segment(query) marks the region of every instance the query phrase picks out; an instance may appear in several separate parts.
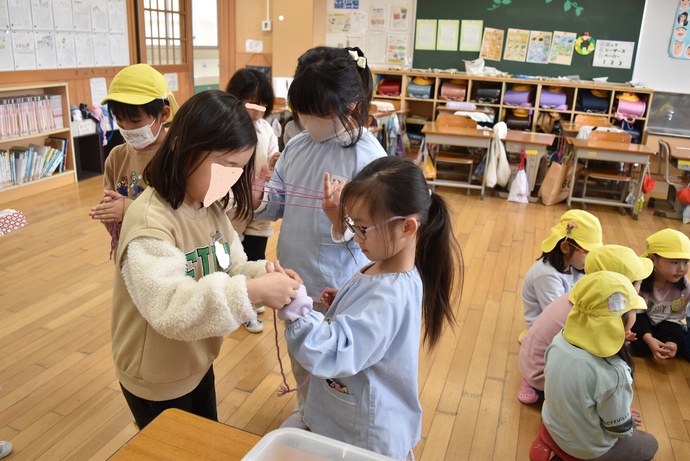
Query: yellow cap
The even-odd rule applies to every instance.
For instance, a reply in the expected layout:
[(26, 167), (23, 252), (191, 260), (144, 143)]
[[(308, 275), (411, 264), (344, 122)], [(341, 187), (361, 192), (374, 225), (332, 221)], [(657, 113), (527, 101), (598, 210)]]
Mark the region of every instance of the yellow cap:
[(424, 77), (414, 77), (412, 81), (414, 83), (420, 85), (430, 85), (432, 84), (434, 80), (430, 78)]
[(592, 273), (600, 271), (609, 271), (618, 273), (623, 275), (633, 282), (646, 279), (653, 272), (653, 263), (649, 258), (637, 256), (631, 248), (623, 246), (610, 244), (599, 247), (593, 250), (586, 256), (584, 269), (586, 273)]
[(512, 86), (512, 90), (517, 91), (528, 91), (532, 89), (532, 86), (525, 84), (515, 84)]
[(555, 93), (562, 93), (564, 92), (564, 88), (563, 87), (555, 86), (547, 86), (546, 89), (547, 91)]
[(560, 240), (566, 237), (575, 241), (582, 248), (587, 251), (591, 251), (603, 245), (602, 240), (602, 232), (600, 223), (597, 217), (583, 210), (569, 210), (561, 216), (559, 223), (551, 228), (551, 234), (541, 243), (541, 250), (546, 253), (552, 251)]
[(172, 120), (173, 116), (177, 112), (178, 106), (173, 94), (169, 89), (165, 77), (159, 72), (148, 64), (136, 64), (124, 68), (114, 77), (110, 85), (107, 96), (100, 104), (105, 104), (110, 100), (138, 106), (146, 104), (156, 99), (167, 99), (170, 105), (171, 114), (168, 121)]
[(517, 117), (522, 117), (520, 118), (528, 117), (529, 113), (529, 110), (527, 109), (513, 109), (513, 114)]
[(631, 310), (646, 310), (647, 306), (643, 298), (639, 296), (629, 280), (621, 274), (608, 271), (600, 271), (589, 274), (585, 274), (574, 286), (569, 295), (569, 300), (574, 304), (567, 318), (563, 334), (565, 339), (570, 343), (585, 350), (598, 357), (608, 357), (616, 354), (624, 344), (625, 338), (625, 327), (621, 319), (622, 315)]
[(609, 92), (605, 90), (593, 89), (592, 88), (591, 92), (594, 96), (602, 98), (605, 97), (609, 97)]
[(646, 252), (641, 256), (647, 256), (651, 254), (656, 254), (667, 259), (673, 259), (690, 260), (690, 239), (683, 233), (673, 229), (668, 228), (657, 232), (647, 237), (646, 242)]
[(639, 97), (637, 94), (625, 92), (624, 93), (620, 93), (616, 94), (616, 98), (619, 99), (630, 101), (634, 102), (639, 101)]

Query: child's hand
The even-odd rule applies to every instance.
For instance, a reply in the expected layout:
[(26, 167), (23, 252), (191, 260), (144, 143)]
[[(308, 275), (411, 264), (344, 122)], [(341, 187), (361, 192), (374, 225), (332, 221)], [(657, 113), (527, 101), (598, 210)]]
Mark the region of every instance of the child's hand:
[(301, 278), (298, 274), (298, 273), (291, 269), (285, 269), (280, 265), (279, 260), (276, 260), (274, 264), (274, 269), (275, 267), (276, 271), (285, 273), (287, 275), (293, 280), (297, 282), (301, 285), (303, 284), (303, 280)]
[(256, 305), (259, 304), (275, 309), (279, 309), (292, 301), (296, 296), (296, 291), (300, 285), (299, 283), (288, 276), (279, 265), (275, 269), (273, 263), (267, 262), (266, 267), (267, 273), (259, 277), (247, 280), (247, 292), (251, 303)]
[(647, 334), (643, 337), (648, 346), (654, 358), (658, 360), (665, 360), (674, 356), (675, 356), (675, 351), (673, 351), (673, 355), (669, 355), (671, 352), (669, 346), (666, 345), (669, 343), (663, 343), (655, 338), (651, 334)]
[(264, 188), (267, 182), (270, 180), (271, 174), (269, 174), (269, 168), (265, 165), (263, 165), (257, 175), (253, 178), (252, 185), (252, 193), (253, 203), (254, 209), (257, 209), (261, 204), (264, 197)]
[(677, 352), (678, 348), (677, 344), (671, 341), (669, 341), (663, 344), (667, 352), (667, 358), (674, 358)]
[(124, 200), (125, 197), (115, 191), (109, 190), (104, 190), (104, 196), (100, 204), (95, 206), (90, 210), (89, 215), (94, 219), (99, 220), (103, 223), (122, 222), (124, 214), (125, 205)]
[(636, 427), (642, 426), (643, 420), (639, 411), (633, 408), (631, 408), (631, 416)]
[(334, 299), (337, 294), (338, 290), (334, 288), (327, 288), (322, 291), (321, 296), (319, 302), (325, 306), (330, 307)]
[(277, 162), (281, 155), (281, 152), (276, 152), (270, 157), (269, 162), (269, 171), (273, 172), (274, 169)]
[(327, 171), (324, 176), (324, 196), (322, 200), (322, 208), (332, 224), (336, 232), (342, 235), (345, 232), (344, 223), (341, 222), (339, 209), (341, 192), (345, 185), (343, 181), (335, 180), (331, 181), (329, 173)]
[(635, 333), (630, 330), (626, 330), (625, 333), (625, 341), (630, 342), (636, 341), (637, 340), (637, 336), (636, 333)]

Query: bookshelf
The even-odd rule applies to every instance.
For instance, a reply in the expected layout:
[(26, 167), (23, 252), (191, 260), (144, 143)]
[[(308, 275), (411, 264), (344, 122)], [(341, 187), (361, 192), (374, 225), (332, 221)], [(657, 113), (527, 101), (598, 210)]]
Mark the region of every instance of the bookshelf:
[[(374, 81), (374, 100), (383, 100), (393, 103), (396, 109), (404, 109), (411, 116), (419, 116), (433, 122), (440, 112), (450, 111), (445, 105), (449, 102), (442, 94), (443, 84), (452, 83), (465, 88), (465, 94), (457, 101), (474, 103), (480, 111), (493, 114), (495, 122), (506, 121), (511, 129), (508, 119), (514, 114), (514, 110), (522, 109), (531, 114), (522, 126), (513, 128), (528, 131), (538, 131), (537, 121), (541, 112), (559, 113), (563, 122), (574, 121), (576, 116), (580, 114), (598, 115), (617, 125), (621, 124), (616, 118), (616, 108), (619, 103), (617, 96), (623, 93), (633, 94), (646, 104), (643, 115), (636, 117), (633, 125), (643, 136), (647, 127), (649, 108), (652, 102), (653, 90), (648, 88), (636, 88), (623, 84), (545, 80), (520, 79), (507, 77), (491, 77), (470, 75), (463, 72), (453, 74), (427, 71), (405, 71), (372, 69)], [(582, 104), (582, 97), (593, 90), (603, 94), (604, 106), (601, 111), (593, 113), (587, 111)], [(507, 96), (508, 92), (518, 86), (525, 87), (530, 94), (528, 103), (520, 105), (511, 104)], [(432, 82), (428, 97), (419, 98), (419, 94), (410, 93), (409, 88), (416, 77)], [(565, 107), (556, 109), (541, 106), (551, 91), (558, 91), (565, 95)], [(382, 94), (382, 82), (397, 82), (399, 93), (394, 95)]]
[(18, 185), (12, 185), (0, 188), (0, 206), (4, 206), (16, 200), (64, 186), (75, 184), (77, 179), (76, 175), (73, 144), (70, 127), (70, 116), (68, 87), (67, 83), (33, 83), (26, 85), (0, 85), (0, 99), (13, 98), (20, 98), (28, 96), (60, 95), (61, 99), (60, 107), (53, 108), (53, 117), (57, 119), (61, 113), (62, 121), (56, 120), (57, 124), (56, 128), (36, 133), (10, 137), (0, 137), (0, 149), (7, 150), (16, 146), (28, 147), (30, 143), (43, 145), (46, 138), (50, 136), (68, 139), (65, 154), (65, 166), (63, 172), (55, 172), (49, 176), (22, 183)]

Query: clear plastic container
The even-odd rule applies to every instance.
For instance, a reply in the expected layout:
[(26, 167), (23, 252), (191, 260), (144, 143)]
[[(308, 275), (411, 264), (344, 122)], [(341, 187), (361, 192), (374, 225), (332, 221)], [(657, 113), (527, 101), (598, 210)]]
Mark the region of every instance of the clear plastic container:
[(281, 428), (268, 433), (257, 443), (243, 459), (243, 461), (370, 461), (393, 461), (391, 458), (307, 431), (294, 428)]

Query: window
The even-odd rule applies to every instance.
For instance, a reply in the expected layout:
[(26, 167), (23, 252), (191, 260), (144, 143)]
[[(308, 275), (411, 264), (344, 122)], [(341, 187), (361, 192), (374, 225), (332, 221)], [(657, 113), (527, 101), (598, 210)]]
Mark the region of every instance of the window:
[(190, 0), (140, 0), (138, 17), (139, 23), (139, 37), (141, 61), (154, 66), (188, 64), (190, 60), (189, 54), (191, 34), (188, 25), (190, 18)]

